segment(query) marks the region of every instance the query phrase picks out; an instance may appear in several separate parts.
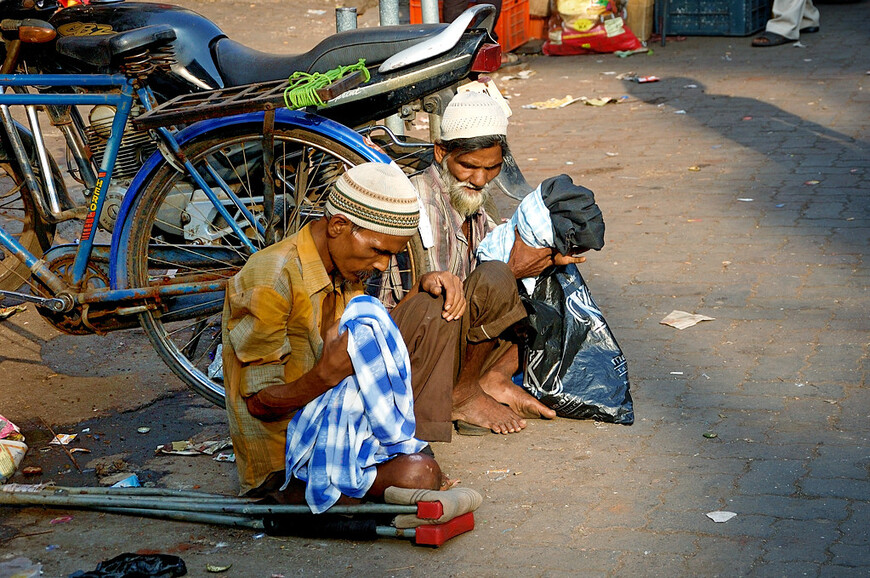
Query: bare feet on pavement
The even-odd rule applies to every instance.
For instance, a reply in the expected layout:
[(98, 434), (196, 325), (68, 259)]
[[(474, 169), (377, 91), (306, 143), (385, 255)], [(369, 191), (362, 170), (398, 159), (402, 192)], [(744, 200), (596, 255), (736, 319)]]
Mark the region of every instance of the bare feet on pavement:
[(506, 434), (519, 432), (526, 427), (526, 422), (507, 406), (503, 405), (484, 392), (482, 392), (471, 397), (454, 407), (452, 414), (452, 420), (461, 420), (471, 424), (489, 428), (495, 433)]
[(516, 414), (524, 418), (531, 419), (541, 418), (546, 419), (554, 419), (557, 415), (553, 409), (549, 408), (511, 381), (509, 377), (495, 371), (489, 371), (480, 380), (481, 388), (495, 400), (510, 407)]

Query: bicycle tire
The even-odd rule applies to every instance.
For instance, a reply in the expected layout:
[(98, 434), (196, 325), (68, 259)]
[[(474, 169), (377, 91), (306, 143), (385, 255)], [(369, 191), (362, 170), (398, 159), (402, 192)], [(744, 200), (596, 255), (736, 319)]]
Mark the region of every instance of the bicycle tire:
[[(183, 252), (190, 242), (184, 238), (185, 228), (167, 220), (187, 215), (187, 230), (202, 231), (192, 223), (203, 216), (190, 209), (198, 202), (187, 176), (165, 163), (156, 171), (130, 209), (129, 250), (127, 257), (128, 287), (142, 287), (168, 281), (167, 274), (172, 271), (172, 279), (195, 280), (203, 277), (225, 279), (232, 277), (247, 259), (239, 240), (227, 234), (211, 244), (236, 252), (225, 262), (198, 268), (153, 257), (159, 249), (171, 250), (169, 241), (176, 241), (176, 249)], [(328, 187), (345, 169), (364, 161), (363, 157), (348, 146), (302, 128), (286, 128), (279, 125), (274, 134), (273, 162), (268, 175), (276, 186), (275, 214), (280, 216), (278, 239), (293, 234), (307, 222), (319, 218)], [(196, 315), (179, 315), (170, 300), (151, 304), (155, 308), (139, 315), (140, 324), (163, 361), (194, 391), (218, 406), (224, 405), (223, 381), (209, 376), (208, 367), (213, 361), (219, 348), (223, 295), (220, 291), (220, 297), (202, 305)], [(258, 205), (255, 185), (263, 179), (262, 165), (263, 137), (261, 123), (216, 128), (183, 145), (183, 154), (198, 167), (206, 158), (254, 213), (263, 209)], [(215, 235), (224, 229), (218, 217), (212, 219), (206, 232)], [(294, 184), (306, 183), (305, 194), (300, 196), (288, 187), (292, 177)], [(245, 234), (261, 248), (269, 244), (249, 231)], [(408, 277), (416, 281), (417, 273), (413, 269)], [(300, 167), (308, 169), (304, 179)], [(177, 201), (186, 202), (183, 209)]]
[[(56, 225), (47, 223), (40, 218), (33, 201), (31, 193), (26, 184), (16, 161), (9, 154), (8, 139), (4, 134), (2, 141), (6, 158), (0, 159), (0, 226), (19, 241), (35, 257), (40, 258), (51, 245), (54, 237)], [(28, 266), (14, 254), (0, 246), (0, 289), (14, 291), (19, 289), (28, 282), (31, 274)], [(59, 186), (63, 187), (63, 178), (53, 158), (49, 157), (54, 181)], [(26, 133), (19, 132), (29, 156), (32, 156), (33, 146), (32, 141)], [(39, 168), (33, 163), (37, 178), (39, 178)]]

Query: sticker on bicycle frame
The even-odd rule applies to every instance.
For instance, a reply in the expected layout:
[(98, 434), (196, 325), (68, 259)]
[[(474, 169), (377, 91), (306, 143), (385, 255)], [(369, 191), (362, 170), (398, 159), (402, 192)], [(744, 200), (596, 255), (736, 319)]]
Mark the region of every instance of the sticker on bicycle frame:
[(75, 37), (109, 35), (115, 32), (110, 24), (105, 24), (76, 22), (61, 25), (57, 30), (58, 34), (62, 36), (68, 36)]

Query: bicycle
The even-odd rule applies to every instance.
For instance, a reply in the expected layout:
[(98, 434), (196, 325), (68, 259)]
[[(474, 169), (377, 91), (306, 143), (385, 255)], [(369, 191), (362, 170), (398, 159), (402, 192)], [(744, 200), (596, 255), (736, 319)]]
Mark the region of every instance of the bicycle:
[[(0, 295), (34, 303), (42, 317), (59, 329), (74, 334), (100, 333), (141, 326), (164, 361), (190, 387), (219, 406), (224, 400), (217, 364), (224, 282), (242, 266), (251, 253), (298, 229), (322, 214), (320, 208), (330, 184), (348, 167), (363, 162), (390, 162), (390, 157), (370, 146), (358, 133), (312, 113), (284, 110), (249, 112), (202, 120), (176, 131), (157, 123), (138, 132), (152, 137), (154, 152), (135, 173), (121, 196), (113, 185), (126, 128), (155, 109), (156, 99), (148, 83), (150, 75), (172, 64), (166, 47), (175, 34), (169, 27), (152, 26), (116, 34), (105, 57), (118, 65), (124, 74), (14, 74), (20, 42), (49, 37), (52, 27), (40, 21), (6, 21), (2, 24), (7, 50), (0, 76), (0, 118), (4, 127), (0, 166), (7, 174), (0, 182), (8, 191), (0, 194)], [(84, 205), (72, 202), (59, 169), (47, 150), (38, 121), (38, 106), (63, 133), (75, 168), (72, 175), (88, 194)], [(107, 132), (105, 148), (99, 156), (82, 143), (83, 122), (77, 106), (114, 106), (114, 113), (96, 129)], [(82, 218), (79, 243), (52, 245), (56, 224)], [(9, 106), (24, 106), (30, 130), (13, 119)], [(110, 245), (96, 241), (110, 231)], [(29, 294), (16, 289), (28, 284)]]

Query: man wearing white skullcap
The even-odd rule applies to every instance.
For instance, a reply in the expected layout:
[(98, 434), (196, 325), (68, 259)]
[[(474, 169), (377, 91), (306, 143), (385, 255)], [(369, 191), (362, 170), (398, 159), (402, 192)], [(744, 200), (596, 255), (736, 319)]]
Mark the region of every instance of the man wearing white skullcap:
[[(467, 283), (484, 266), (488, 268), (486, 276), (492, 277), (491, 266), (505, 268), (499, 274), (508, 279), (500, 297), (507, 302), (519, 299), (516, 286), (509, 280), (537, 276), (550, 265), (584, 261), (583, 257), (564, 257), (549, 249), (538, 249), (527, 246), (518, 235), (507, 264), (492, 262), (478, 264), (476, 256), (478, 245), (496, 225), (484, 207), (492, 196), (493, 181), (499, 174), (509, 150), (507, 140), (508, 119), (502, 107), (491, 97), (480, 92), (468, 91), (457, 94), (445, 109), (441, 124), (441, 136), (434, 146), (434, 164), (412, 179), (427, 212), (433, 231), (438, 232), (434, 245), (426, 250), (430, 269), (449, 271)], [(509, 329), (500, 339), (495, 335), (470, 347), (462, 379), (475, 382), (477, 388), (471, 387), (477, 407), (455, 408), (453, 413), (459, 433), (477, 435), (491, 430), (498, 433), (513, 433), (525, 428), (525, 418), (554, 418), (556, 413), (510, 381), (519, 366), (518, 349), (507, 340)]]
[[(349, 330), (338, 336), (338, 322), (351, 298), (364, 294), (364, 282), (371, 276), (386, 269), (393, 255), (403, 250), (419, 225), (419, 199), (406, 175), (395, 165), (368, 163), (353, 167), (338, 178), (325, 204), (325, 215), (288, 238), (257, 252), (227, 284), (222, 326), (223, 368), (227, 410), (242, 494), (252, 496), (273, 495), (284, 501), (299, 501), (305, 488), (297, 478), (287, 480), (288, 488), (279, 490), (285, 480), (285, 447), (290, 422), (296, 412), (355, 373), (348, 351)], [(379, 498), (387, 486), (438, 489), (442, 482), (440, 469), (430, 454), (402, 453), (377, 466), (377, 476), (365, 496)], [(425, 274), (411, 292), (438, 295), (442, 302), (439, 316), (448, 322), (462, 317), (467, 307), (459, 278), (446, 272)]]

